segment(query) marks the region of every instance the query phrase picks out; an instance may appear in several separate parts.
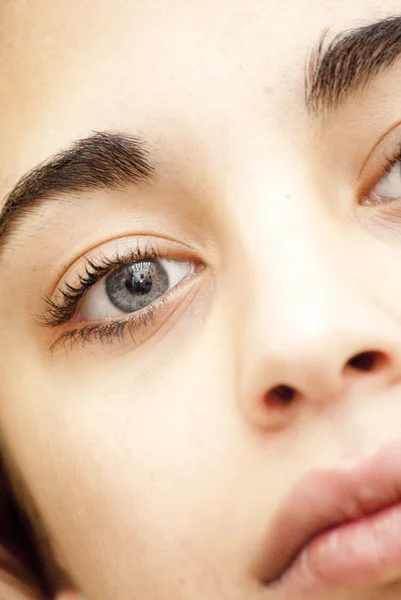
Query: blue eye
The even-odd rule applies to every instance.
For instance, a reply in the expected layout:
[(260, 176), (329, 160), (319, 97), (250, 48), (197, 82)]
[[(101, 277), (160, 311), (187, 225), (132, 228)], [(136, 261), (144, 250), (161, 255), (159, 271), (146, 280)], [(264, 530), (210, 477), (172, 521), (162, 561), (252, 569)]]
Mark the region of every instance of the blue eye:
[(127, 266), (123, 266), (118, 269), (106, 277), (105, 284), (105, 288), (108, 298), (113, 306), (125, 313), (131, 313), (144, 308), (161, 296), (169, 289), (169, 278), (167, 270), (160, 260), (154, 260), (150, 261), (143, 261)]
[(194, 272), (192, 263), (183, 261), (163, 259), (139, 260), (127, 265), (122, 265), (104, 277), (88, 290), (81, 302), (78, 311), (77, 320), (83, 322), (114, 318), (139, 311), (147, 307), (161, 297), (182, 280)]

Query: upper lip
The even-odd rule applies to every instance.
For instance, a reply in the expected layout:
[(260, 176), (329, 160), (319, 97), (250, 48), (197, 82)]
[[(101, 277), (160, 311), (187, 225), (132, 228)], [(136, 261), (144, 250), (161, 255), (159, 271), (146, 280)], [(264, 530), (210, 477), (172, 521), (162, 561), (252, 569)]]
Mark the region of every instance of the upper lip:
[(360, 519), (365, 516), (382, 510), (401, 501), (401, 443), (396, 443), (384, 447), (376, 454), (365, 459), (355, 467), (345, 470), (317, 470), (308, 474), (297, 483), (276, 513), (264, 544), (263, 558), (261, 567), (263, 579), (266, 584), (274, 583), (288, 570), (301, 550), (314, 538), (321, 533), (344, 523)]

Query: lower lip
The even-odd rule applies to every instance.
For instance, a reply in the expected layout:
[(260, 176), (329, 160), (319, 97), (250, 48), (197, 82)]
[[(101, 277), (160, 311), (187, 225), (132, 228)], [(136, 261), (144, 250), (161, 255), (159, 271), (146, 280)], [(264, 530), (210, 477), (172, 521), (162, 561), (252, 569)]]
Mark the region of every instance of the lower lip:
[(316, 537), (301, 551), (296, 559), (280, 578), (266, 587), (276, 590), (279, 598), (291, 598), (295, 600), (311, 600), (324, 594), (329, 594), (336, 590), (354, 590), (389, 584), (401, 580), (401, 503), (356, 521), (342, 525), (322, 533)]

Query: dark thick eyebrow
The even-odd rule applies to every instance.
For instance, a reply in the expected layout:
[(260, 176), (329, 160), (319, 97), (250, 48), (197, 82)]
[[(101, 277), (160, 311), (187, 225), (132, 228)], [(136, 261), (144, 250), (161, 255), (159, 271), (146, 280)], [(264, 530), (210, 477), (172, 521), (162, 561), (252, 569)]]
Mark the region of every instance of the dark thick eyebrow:
[[(151, 179), (155, 168), (150, 162), (144, 141), (140, 138), (123, 133), (95, 132), (88, 137), (78, 140), (70, 147), (28, 172), (17, 184), (6, 199), (0, 215), (0, 251), (10, 236), (26, 218), (46, 200), (55, 199), (67, 193), (81, 193), (104, 188), (115, 189), (124, 188), (131, 184), (139, 185)], [(312, 52), (307, 65), (305, 81), (306, 105), (313, 114), (336, 110), (351, 95), (363, 89), (378, 75), (401, 57), (401, 16), (394, 16), (377, 22), (341, 33), (326, 46), (328, 31), (324, 32), (316, 49)]]
[(307, 106), (311, 113), (317, 114), (336, 110), (347, 99), (352, 95), (366, 88), (376, 76), (389, 67), (397, 60), (401, 58), (401, 16), (394, 16), (338, 34), (326, 47), (326, 41), (329, 31), (325, 30), (317, 47), (311, 54), (307, 65), (305, 82), (306, 98)]
[(0, 215), (0, 252), (8, 239), (29, 216), (46, 201), (59, 199), (65, 194), (89, 192), (98, 189), (124, 189), (131, 184), (138, 185), (150, 181), (154, 173), (154, 166), (150, 162), (145, 143), (141, 138), (124, 133), (104, 132), (93, 132), (89, 137), (77, 140), (68, 148), (58, 153), (23, 176), (7, 197)]

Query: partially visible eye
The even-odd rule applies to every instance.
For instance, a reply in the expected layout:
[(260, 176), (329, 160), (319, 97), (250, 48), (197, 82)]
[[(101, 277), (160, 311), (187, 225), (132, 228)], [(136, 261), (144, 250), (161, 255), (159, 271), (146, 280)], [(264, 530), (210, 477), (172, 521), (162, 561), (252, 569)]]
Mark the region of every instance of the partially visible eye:
[(379, 181), (371, 192), (372, 198), (369, 198), (373, 201), (378, 201), (381, 199), (385, 200), (396, 199), (401, 199), (401, 160), (397, 159), (388, 166), (384, 175)]
[(194, 273), (194, 265), (188, 262), (166, 259), (144, 259), (120, 266), (104, 277), (89, 289), (83, 298), (77, 310), (77, 321), (84, 322), (114, 318), (139, 311), (147, 307), (161, 297), (182, 280)]

